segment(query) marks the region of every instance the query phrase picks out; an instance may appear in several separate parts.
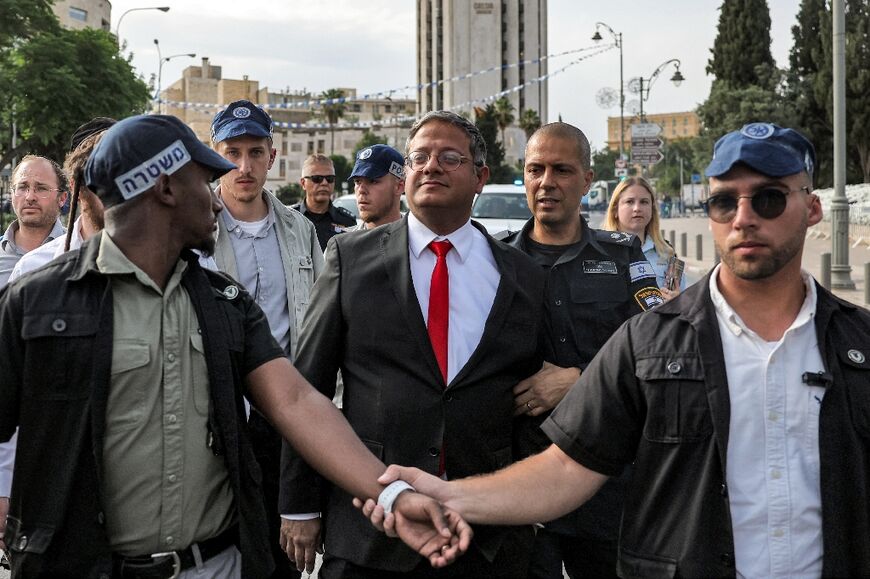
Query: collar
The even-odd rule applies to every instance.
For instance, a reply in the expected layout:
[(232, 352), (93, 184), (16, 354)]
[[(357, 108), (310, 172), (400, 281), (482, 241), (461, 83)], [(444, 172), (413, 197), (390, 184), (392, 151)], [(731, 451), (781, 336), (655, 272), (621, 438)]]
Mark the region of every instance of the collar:
[(458, 229), (445, 236), (440, 236), (428, 229), (413, 213), (409, 212), (408, 217), (408, 226), (409, 248), (415, 258), (419, 258), (421, 254), (433, 240), (449, 240), (455, 250), (460, 261), (464, 263), (471, 252), (475, 230), (470, 220)]
[(644, 241), (641, 246), (641, 251), (645, 253), (651, 250), (655, 250), (655, 245), (651, 235), (646, 235)]
[[(235, 234), (238, 238), (242, 238), (245, 234), (244, 230), (239, 225), (241, 221), (234, 218), (225, 206), (225, 210), (221, 212), (221, 219), (223, 219), (227, 229), (230, 234)], [(267, 206), (267, 213), (265, 225), (254, 237), (259, 238), (265, 237), (268, 233), (269, 229), (275, 224), (275, 215), (273, 207), (264, 191), (262, 194)]]
[(185, 259), (178, 260), (165, 290), (160, 289), (153, 280), (124, 254), (108, 234), (104, 232), (100, 240), (98, 253), (96, 259), (96, 266), (99, 272), (105, 275), (116, 276), (133, 274), (141, 284), (154, 290), (161, 296), (170, 294), (179, 284), (182, 276), (188, 265)]
[[(755, 335), (727, 302), (718, 288), (718, 274), (722, 264), (718, 264), (711, 273), (708, 283), (711, 299), (716, 312), (731, 333), (738, 337), (744, 332)], [(786, 332), (812, 321), (816, 313), (817, 295), (815, 283), (811, 275), (806, 270), (801, 270), (801, 278), (805, 288), (805, 298), (796, 318)]]
[[(9, 226), (3, 236), (2, 242), (0, 242), (0, 248), (7, 253), (11, 253), (19, 249), (14, 240), (15, 234), (20, 228), (20, 223), (16, 218)], [(43, 244), (54, 239), (65, 235), (65, 230), (58, 216), (51, 230), (43, 241)], [(8, 250), (9, 246), (11, 246), (12, 251)]]

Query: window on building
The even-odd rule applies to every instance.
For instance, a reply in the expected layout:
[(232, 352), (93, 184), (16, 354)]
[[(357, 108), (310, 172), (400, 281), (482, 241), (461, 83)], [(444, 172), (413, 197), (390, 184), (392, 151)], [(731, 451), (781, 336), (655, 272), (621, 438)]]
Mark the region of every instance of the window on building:
[(317, 153), (322, 154), (325, 152), (325, 140), (323, 139), (318, 139), (317, 144)]
[(310, 155), (314, 154), (314, 142), (309, 140), (307, 150), (307, 154)]
[(290, 144), (290, 148), (291, 152), (301, 152), (302, 150), (302, 143), (294, 142)]
[(288, 153), (288, 142), (286, 138), (282, 140), (282, 156), (286, 156)]
[(385, 104), (384, 106), (384, 110), (387, 114), (388, 113), (392, 112), (392, 106), (388, 104)]
[(86, 10), (74, 7), (70, 7), (68, 11), (70, 18), (83, 22), (87, 22), (87, 18), (88, 14)]
[(357, 103), (358, 104), (352, 104), (351, 107), (352, 112), (360, 112), (361, 110), (361, 105)]
[(285, 178), (286, 172), (286, 162), (284, 159), (280, 159), (279, 164), (279, 175), (281, 178)]

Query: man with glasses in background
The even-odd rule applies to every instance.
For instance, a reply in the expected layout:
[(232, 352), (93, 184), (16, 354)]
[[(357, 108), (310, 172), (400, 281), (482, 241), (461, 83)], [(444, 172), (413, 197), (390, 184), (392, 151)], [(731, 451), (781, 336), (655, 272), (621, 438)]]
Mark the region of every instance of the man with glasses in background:
[(17, 218), (9, 226), (0, 240), (0, 287), (6, 285), (13, 269), (24, 254), (64, 234), (65, 230), (59, 219), (60, 211), (64, 204), (69, 190), (68, 180), (61, 167), (51, 159), (27, 154), (13, 170), (11, 179), (12, 187), (12, 205)]
[[(343, 412), (358, 435), (374, 453), (386, 461), (417, 466), (433, 474), (453, 478), (493, 471), (511, 463), (518, 455), (515, 443), (529, 417), (514, 418), (513, 386), (542, 367), (537, 339), (543, 324), (544, 272), (521, 252), (493, 239), (470, 220), (472, 200), (489, 178), (484, 140), (476, 126), (454, 112), (434, 111), (417, 121), (410, 131), (406, 149), (405, 186), (410, 212), (406, 217), (363, 234), (339, 235), (329, 243), (323, 272), (313, 288), (297, 351), (297, 367), (319, 391), (333, 398), (339, 368), (344, 381)], [(525, 577), (532, 537), (532, 527), (476, 527), (473, 547), (451, 567), (434, 571), (415, 552), (375, 531), (354, 509), (349, 495), (327, 484), (296, 457), (286, 443), (282, 469), (282, 513), (306, 513), (323, 509), (325, 556), (319, 575), (322, 579), (353, 578), (387, 579), (400, 576), (508, 578)]]
[[(459, 512), (470, 523), (517, 524), (555, 517), (583, 503), (610, 477), (634, 462), (634, 474), (627, 491), (619, 544), (618, 574), (622, 577), (831, 577), (870, 576), (870, 466), (870, 313), (837, 298), (816, 283), (800, 266), (806, 230), (822, 219), (821, 203), (813, 191), (814, 148), (799, 132), (766, 123), (753, 123), (720, 138), (707, 170), (711, 193), (706, 205), (721, 263), (704, 279), (673, 300), (626, 322), (604, 347), (542, 427), (554, 443), (542, 453), (496, 475), (448, 483), (415, 470), (391, 467), (381, 484), (399, 477)], [(382, 512), (370, 502), (365, 507), (378, 525)]]
[(327, 156), (320, 154), (315, 154), (307, 157), (303, 164), (300, 184), (305, 194), (301, 202), (292, 206), (314, 223), (321, 249), (325, 250), (327, 242), (334, 236), (356, 225), (356, 218), (346, 209), (332, 205), (332, 195), (334, 190), (335, 172), (332, 160)]

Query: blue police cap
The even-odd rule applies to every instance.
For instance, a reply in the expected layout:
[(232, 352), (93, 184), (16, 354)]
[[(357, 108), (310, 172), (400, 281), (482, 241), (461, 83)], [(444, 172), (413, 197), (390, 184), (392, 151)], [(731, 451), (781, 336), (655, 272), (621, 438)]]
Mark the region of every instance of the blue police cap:
[(200, 141), (189, 127), (176, 117), (164, 115), (139, 115), (122, 120), (107, 130), (93, 151), (85, 167), (85, 179), (88, 188), (97, 194), (107, 208), (130, 199), (152, 188), (161, 174), (171, 175), (191, 161), (195, 162), (212, 171), (215, 178), (237, 168)]
[(714, 147), (713, 158), (706, 170), (707, 177), (717, 177), (727, 173), (736, 163), (743, 163), (759, 173), (772, 177), (781, 177), (795, 174), (805, 171), (812, 176), (815, 163), (815, 153), (813, 145), (797, 131), (768, 123), (752, 123), (745, 125), (742, 129), (727, 134), (718, 140)]
[(404, 158), (397, 150), (389, 146), (381, 144), (376, 144), (359, 151), (350, 178), (361, 177), (372, 179), (380, 178), (389, 172), (399, 179), (404, 179)]
[(272, 138), (272, 119), (264, 110), (247, 100), (239, 100), (231, 103), (226, 108), (215, 115), (211, 127), (212, 143), (218, 143), (233, 138), (245, 135), (250, 135), (256, 137), (267, 137)]

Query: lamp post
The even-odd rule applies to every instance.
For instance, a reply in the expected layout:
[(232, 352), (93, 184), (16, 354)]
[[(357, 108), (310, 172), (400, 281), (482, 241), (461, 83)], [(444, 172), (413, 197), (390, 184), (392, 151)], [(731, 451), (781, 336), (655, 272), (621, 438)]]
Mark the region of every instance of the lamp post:
[(593, 41), (598, 42), (602, 39), (599, 29), (603, 28), (609, 32), (613, 37), (619, 51), (620, 59), (619, 79), (620, 111), (620, 138), (619, 149), (620, 159), (625, 159), (624, 152), (624, 145), (625, 141), (624, 134), (624, 105), (625, 101), (624, 94), (623, 65), (623, 48), (622, 33), (616, 33), (611, 27), (604, 23), (600, 22), (596, 22), (595, 27), (595, 32), (592, 38)]
[(649, 78), (638, 77), (639, 85), (639, 92), (640, 114), (641, 122), (645, 122), (645, 117), (643, 109), (643, 104), (649, 97), (649, 92), (652, 84), (668, 65), (674, 64), (675, 72), (671, 79), (675, 86), (679, 87), (684, 78), (680, 71), (680, 67), (681, 63), (679, 59), (670, 59), (657, 67)]
[(165, 63), (176, 57), (183, 57), (196, 58), (196, 53), (180, 53), (164, 57), (162, 56), (158, 39), (154, 39), (154, 43), (157, 49), (158, 53), (159, 62), (157, 80), (157, 88), (154, 99), (158, 101), (158, 112), (162, 114), (162, 102), (160, 102), (162, 85), (162, 68)]
[(161, 6), (159, 7), (143, 7), (133, 8), (129, 9), (122, 13), (118, 20), (115, 31), (115, 35), (118, 40), (120, 45), (120, 37), (119, 33), (121, 24), (125, 16), (131, 12), (137, 11), (150, 10), (158, 10), (165, 13), (170, 10), (170, 6)]
[(832, 0), (833, 56), (834, 176), (834, 195), (831, 201), (832, 246), (831, 287), (841, 289), (854, 289), (855, 285), (850, 276), (851, 268), (849, 264), (849, 204), (845, 195), (846, 173), (846, 104), (845, 81), (845, 12), (843, 0)]

